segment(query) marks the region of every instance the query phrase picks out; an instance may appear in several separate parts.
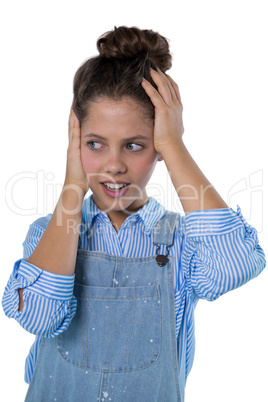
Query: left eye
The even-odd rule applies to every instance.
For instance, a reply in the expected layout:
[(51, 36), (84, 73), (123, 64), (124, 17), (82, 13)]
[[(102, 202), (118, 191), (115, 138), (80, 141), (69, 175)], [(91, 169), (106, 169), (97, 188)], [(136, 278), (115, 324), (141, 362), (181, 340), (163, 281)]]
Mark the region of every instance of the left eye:
[(142, 147), (144, 146), (134, 143), (130, 143), (126, 145), (136, 145), (138, 147), (144, 148)]

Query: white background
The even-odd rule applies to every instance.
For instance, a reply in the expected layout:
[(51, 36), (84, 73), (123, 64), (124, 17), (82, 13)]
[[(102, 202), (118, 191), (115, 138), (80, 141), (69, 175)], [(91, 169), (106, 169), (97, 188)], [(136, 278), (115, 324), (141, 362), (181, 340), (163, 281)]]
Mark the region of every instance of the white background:
[[(268, 78), (267, 43), (268, 33), (266, 1), (210, 0), (195, 0), (154, 2), (96, 1), (16, 1), (5, 2), (0, 11), (1, 57), (1, 218), (1, 295), (7, 282), (15, 261), (22, 257), (22, 244), (30, 224), (39, 217), (53, 212), (65, 175), (69, 111), (72, 99), (72, 82), (75, 71), (88, 58), (97, 54), (96, 43), (98, 36), (116, 26), (124, 25), (156, 30), (169, 39), (173, 58), (173, 68), (168, 72), (179, 85), (183, 105), (184, 141), (189, 151), (201, 169), (229, 206), (236, 211), (239, 204), (246, 221), (258, 230), (260, 244), (267, 253), (267, 145), (268, 128), (267, 109)], [(266, 269), (261, 275), (241, 288), (229, 293), (212, 303), (200, 301), (196, 309), (196, 354), (193, 368), (188, 378), (186, 389), (186, 402), (248, 402), (268, 402), (267, 293), (268, 278)], [(23, 380), (25, 359), (35, 336), (27, 332), (14, 320), (6, 318), (1, 307), (1, 400), (23, 402), (28, 386)], [(148, 186), (148, 194), (155, 197), (168, 209), (183, 213), (164, 162), (159, 162)], [(156, 185), (161, 185), (161, 192), (156, 192)]]

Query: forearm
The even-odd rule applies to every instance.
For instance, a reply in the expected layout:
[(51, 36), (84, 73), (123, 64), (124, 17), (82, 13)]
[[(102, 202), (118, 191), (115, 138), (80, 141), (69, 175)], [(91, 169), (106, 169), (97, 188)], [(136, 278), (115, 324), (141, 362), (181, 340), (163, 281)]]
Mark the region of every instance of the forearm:
[(73, 275), (74, 273), (77, 251), (80, 228), (83, 199), (83, 196), (72, 189), (68, 189), (64, 188), (62, 192), (54, 212), (48, 225), (35, 249), (27, 261), (32, 264), (40, 268), (57, 274), (68, 275)]
[(213, 209), (228, 208), (228, 206), (221, 197), (202, 172), (188, 151), (182, 140), (177, 143), (164, 149), (160, 152), (164, 160), (173, 184), (182, 204), (185, 214), (199, 210)]

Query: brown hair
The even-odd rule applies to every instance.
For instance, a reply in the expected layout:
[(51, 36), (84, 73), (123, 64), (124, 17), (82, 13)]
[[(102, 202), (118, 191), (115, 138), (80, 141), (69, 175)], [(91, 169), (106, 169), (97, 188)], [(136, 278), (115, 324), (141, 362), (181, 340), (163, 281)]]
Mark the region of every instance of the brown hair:
[(144, 77), (156, 88), (150, 74), (150, 67), (156, 69), (157, 66), (164, 72), (172, 67), (172, 57), (169, 50), (168, 40), (153, 30), (142, 30), (136, 27), (131, 27), (121, 26), (111, 31), (108, 31), (98, 38), (97, 43), (97, 48), (100, 54), (89, 59), (81, 65), (75, 74), (73, 82), (73, 90), (74, 96), (73, 105), (73, 109), (81, 124), (82, 125), (88, 113), (89, 104), (102, 98), (107, 97), (118, 100), (126, 96), (134, 100), (142, 106), (146, 117), (154, 120), (154, 107), (149, 97), (141, 85), (142, 77)]

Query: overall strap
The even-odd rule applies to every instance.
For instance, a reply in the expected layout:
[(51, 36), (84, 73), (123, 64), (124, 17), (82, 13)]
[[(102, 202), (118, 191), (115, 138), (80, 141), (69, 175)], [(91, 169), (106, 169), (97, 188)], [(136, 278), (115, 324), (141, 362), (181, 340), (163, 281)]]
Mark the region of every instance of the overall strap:
[[(172, 211), (166, 211), (165, 215), (155, 224), (154, 229), (154, 240), (153, 244), (158, 246), (156, 260), (159, 266), (165, 266), (168, 261), (169, 247), (173, 246), (173, 241), (176, 222), (178, 214)], [(160, 255), (158, 254), (161, 243), (162, 244), (166, 245), (166, 249), (167, 253), (166, 255)]]

